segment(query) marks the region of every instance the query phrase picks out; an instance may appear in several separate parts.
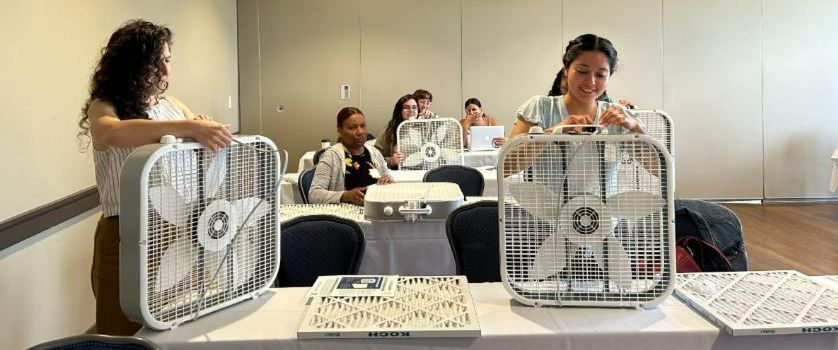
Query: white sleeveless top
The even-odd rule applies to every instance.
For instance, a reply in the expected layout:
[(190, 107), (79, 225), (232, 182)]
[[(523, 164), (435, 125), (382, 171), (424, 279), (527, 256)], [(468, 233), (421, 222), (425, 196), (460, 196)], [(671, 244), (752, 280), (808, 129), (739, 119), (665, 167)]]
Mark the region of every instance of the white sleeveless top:
[[(110, 147), (102, 151), (94, 149), (94, 154), (95, 174), (99, 195), (104, 217), (119, 216), (119, 191), (120, 173), (123, 163), (134, 149), (133, 147), (124, 148)], [(168, 99), (163, 98), (156, 104), (148, 107), (146, 111), (150, 119), (155, 120), (184, 120), (185, 117), (182, 111), (174, 105)]]

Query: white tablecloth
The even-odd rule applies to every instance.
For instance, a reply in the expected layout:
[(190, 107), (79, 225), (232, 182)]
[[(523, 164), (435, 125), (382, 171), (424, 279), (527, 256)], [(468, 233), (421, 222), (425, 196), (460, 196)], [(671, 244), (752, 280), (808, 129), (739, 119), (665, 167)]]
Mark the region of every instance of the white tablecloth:
[(672, 349), (684, 350), (732, 349), (755, 350), (784, 349), (822, 349), (835, 350), (838, 345), (838, 334), (817, 334), (731, 337), (697, 314), (675, 297), (670, 297), (660, 306), (650, 310), (532, 307), (519, 305), (510, 298), (500, 283), (470, 284), (471, 291), (482, 330), (482, 336), (475, 338), (360, 339), (296, 340), (296, 331), (307, 309), (303, 299), (308, 288), (288, 288), (272, 289), (259, 297), (182, 325), (175, 329), (161, 332), (143, 329), (136, 335), (150, 339), (164, 349), (331, 349), (354, 350), (397, 349), (425, 350), (436, 349), (594, 349), (639, 350)]
[[(463, 154), (464, 165), (471, 167), (494, 166), (497, 164), (499, 150), (487, 150), (485, 151), (465, 151)], [(298, 173), (310, 168), (314, 167), (313, 160), (315, 151), (310, 151), (303, 154), (298, 163)]]
[(830, 192), (834, 192), (838, 191), (838, 145), (834, 151), (831, 157), (833, 163), (831, 179), (830, 186)]
[[(281, 203), (286, 204), (302, 203), (302, 198), (297, 185), (299, 173), (288, 173), (283, 176), (281, 183), (280, 193)], [(478, 168), (484, 177), (484, 187), (483, 196), (492, 196), (496, 197), (498, 192), (497, 187), (497, 171), (492, 165)], [(392, 172), (395, 182), (421, 182), (426, 171), (420, 170), (398, 170)], [(377, 178), (378, 174), (374, 172), (373, 176)]]

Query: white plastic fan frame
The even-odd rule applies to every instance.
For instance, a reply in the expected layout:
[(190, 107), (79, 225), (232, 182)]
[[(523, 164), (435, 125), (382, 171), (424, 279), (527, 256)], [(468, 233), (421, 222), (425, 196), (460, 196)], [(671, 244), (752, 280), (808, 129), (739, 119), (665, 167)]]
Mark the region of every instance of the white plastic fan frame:
[(398, 126), (396, 143), (400, 151), (405, 157), (399, 164), (399, 169), (430, 170), (441, 166), (454, 164), (459, 165), (464, 165), (463, 142), (463, 132), (462, 127), (458, 121), (452, 118), (434, 118), (432, 119), (412, 119), (404, 121)]
[[(672, 294), (676, 283), (675, 258), (674, 191), (674, 165), (671, 155), (660, 141), (644, 134), (597, 135), (583, 134), (579, 135), (530, 133), (511, 138), (500, 150), (497, 171), (499, 198), (500, 266), (502, 283), (509, 294), (520, 303), (533, 306), (582, 306), (648, 308), (658, 305)], [(603, 281), (601, 286), (594, 285), (588, 290), (571, 286), (572, 282), (556, 279), (552, 281), (541, 280), (521, 281), (521, 276), (510, 275), (509, 268), (522, 270), (520, 262), (514, 267), (506, 248), (508, 238), (506, 230), (506, 210), (513, 207), (525, 210), (510, 193), (510, 186), (515, 183), (514, 178), (522, 179), (527, 169), (516, 169), (514, 174), (505, 173), (504, 164), (508, 157), (523, 146), (536, 144), (546, 146), (570, 143), (581, 145), (587, 142), (610, 145), (629, 142), (638, 143), (654, 151), (655, 157), (660, 161), (659, 194), (663, 202), (659, 214), (661, 233), (656, 237), (662, 246), (659, 271), (655, 272), (652, 280), (640, 281), (640, 289), (648, 287), (646, 292), (625, 292), (626, 288), (608, 279)], [(593, 196), (586, 194), (577, 194), (567, 200), (588, 200)], [(551, 236), (559, 235), (559, 222), (550, 224)], [(540, 197), (559, 199), (546, 190), (538, 192)], [(541, 247), (526, 246), (517, 248), (532, 253)], [(556, 218), (560, 218), (562, 205), (558, 205), (552, 210)], [(598, 198), (601, 211), (607, 199)], [(634, 287), (638, 282), (633, 279), (629, 281)], [(537, 222), (520, 224), (536, 226)], [(611, 236), (608, 241), (600, 246), (610, 244)], [(539, 214), (527, 213), (535, 218)], [(602, 235), (615, 235), (612, 231)], [(612, 222), (621, 217), (611, 217)], [(565, 177), (568, 184), (573, 180)], [(633, 198), (625, 202), (632, 203)], [(535, 252), (536, 258), (541, 252)], [(530, 266), (531, 271), (537, 268)]]
[[(272, 195), (259, 205), (254, 204), (253, 216), (258, 212), (270, 223), (262, 234), (266, 236), (273, 235), (275, 244), (256, 247), (259, 255), (266, 249), (269, 258), (255, 262), (253, 275), (259, 274), (264, 280), (263, 284), (246, 283), (249, 290), (238, 291), (233, 299), (222, 295), (226, 291), (201, 297), (200, 292), (191, 289), (201, 288), (201, 280), (191, 284), (187, 292), (192, 304), (202, 304), (192, 306), (188, 312), (177, 312), (175, 317), (164, 316), (151, 310), (149, 292), (155, 282), (149, 278), (148, 224), (151, 211), (148, 182), (152, 169), (156, 163), (168, 155), (203, 148), (198, 142), (184, 142), (151, 144), (136, 148), (128, 157), (122, 167), (120, 185), (120, 302), (123, 312), (131, 319), (155, 330), (165, 330), (174, 328), (181, 324), (249, 299), (257, 297), (270, 288), (279, 269), (280, 235), (279, 199), (280, 195), (279, 186), (281, 167), (276, 146), (270, 139), (263, 136), (236, 136), (235, 140), (257, 148), (262, 151), (253, 150), (242, 144), (233, 143), (222, 151), (229, 152), (235, 148), (238, 153), (262, 153), (263, 163), (253, 161), (253, 172), (267, 175), (257, 180), (265, 186), (264, 196)], [(226, 251), (225, 247), (218, 247), (219, 252), (213, 252), (219, 261)], [(171, 293), (171, 299), (184, 298), (185, 294)], [(238, 288), (242, 287), (234, 275), (231, 282)], [(173, 247), (182, 241), (176, 237), (169, 247)], [(189, 303), (179, 302), (169, 308), (177, 308)], [(229, 239), (219, 240), (220, 244), (229, 243)], [(181, 262), (182, 257), (176, 256), (176, 265)], [(218, 205), (223, 199), (206, 206)], [(248, 221), (247, 226), (256, 225), (253, 221)], [(238, 266), (231, 265), (234, 274)], [(197, 261), (193, 264), (204, 264), (205, 261)], [(234, 259), (231, 253), (226, 259)], [(194, 267), (187, 274), (192, 275)], [(203, 152), (213, 152), (205, 148)], [(230, 166), (225, 161), (224, 168)], [(205, 279), (210, 280), (211, 273)]]
[(661, 142), (669, 152), (671, 156), (675, 159), (675, 143), (674, 139), (675, 131), (673, 120), (671, 116), (666, 112), (658, 109), (637, 109), (628, 111), (631, 115), (643, 123), (647, 135)]

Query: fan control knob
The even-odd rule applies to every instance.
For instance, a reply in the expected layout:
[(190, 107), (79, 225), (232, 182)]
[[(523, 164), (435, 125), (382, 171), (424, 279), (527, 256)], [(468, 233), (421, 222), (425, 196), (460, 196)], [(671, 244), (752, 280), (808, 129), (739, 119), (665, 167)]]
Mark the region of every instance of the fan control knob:
[(163, 144), (172, 144), (177, 143), (177, 138), (173, 135), (163, 135), (160, 140), (160, 143)]
[(383, 208), (383, 212), (386, 216), (390, 216), (393, 215), (394, 211), (394, 209), (390, 206), (386, 206)]

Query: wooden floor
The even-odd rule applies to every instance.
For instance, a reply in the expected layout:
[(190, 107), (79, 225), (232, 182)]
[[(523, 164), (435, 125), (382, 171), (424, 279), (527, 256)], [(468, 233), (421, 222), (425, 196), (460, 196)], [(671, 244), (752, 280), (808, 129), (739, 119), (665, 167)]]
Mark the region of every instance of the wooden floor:
[(821, 202), (817, 203), (772, 204), (758, 205), (736, 204), (724, 204), (738, 215), (743, 225), (750, 270), (770, 270), (789, 269), (796, 270), (808, 275), (838, 275), (838, 202)]

